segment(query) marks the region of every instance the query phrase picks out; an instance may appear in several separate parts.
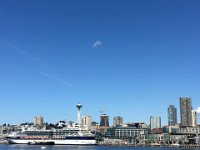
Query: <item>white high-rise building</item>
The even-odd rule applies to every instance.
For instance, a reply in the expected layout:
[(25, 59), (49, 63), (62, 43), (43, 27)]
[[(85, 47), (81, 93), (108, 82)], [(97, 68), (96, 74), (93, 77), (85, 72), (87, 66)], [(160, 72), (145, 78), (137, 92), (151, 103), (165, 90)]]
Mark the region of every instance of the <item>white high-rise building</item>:
[(151, 130), (155, 128), (161, 128), (161, 117), (157, 117), (151, 116), (150, 119), (150, 126)]
[(196, 112), (197, 125), (200, 125), (200, 107), (197, 107)]
[(92, 129), (91, 128), (92, 120), (92, 116), (86, 115), (87, 116), (83, 116), (82, 119), (82, 123), (81, 124), (83, 129), (88, 130)]
[(197, 114), (196, 110), (192, 110), (192, 127), (195, 127), (197, 124)]

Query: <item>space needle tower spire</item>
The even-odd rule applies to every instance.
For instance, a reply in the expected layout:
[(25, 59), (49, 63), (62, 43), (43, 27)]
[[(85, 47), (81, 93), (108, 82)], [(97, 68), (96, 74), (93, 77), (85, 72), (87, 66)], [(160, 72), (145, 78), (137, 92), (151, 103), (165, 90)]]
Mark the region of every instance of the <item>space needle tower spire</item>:
[(81, 125), (81, 120), (80, 109), (83, 107), (80, 103), (76, 105), (77, 109), (77, 121), (79, 128)]

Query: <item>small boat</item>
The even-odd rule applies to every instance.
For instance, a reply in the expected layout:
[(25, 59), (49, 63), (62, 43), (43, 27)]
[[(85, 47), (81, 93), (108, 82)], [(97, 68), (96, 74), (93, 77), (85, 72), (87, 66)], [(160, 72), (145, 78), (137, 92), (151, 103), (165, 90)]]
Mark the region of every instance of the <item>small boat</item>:
[(41, 149), (46, 149), (46, 147), (44, 146), (42, 146)]

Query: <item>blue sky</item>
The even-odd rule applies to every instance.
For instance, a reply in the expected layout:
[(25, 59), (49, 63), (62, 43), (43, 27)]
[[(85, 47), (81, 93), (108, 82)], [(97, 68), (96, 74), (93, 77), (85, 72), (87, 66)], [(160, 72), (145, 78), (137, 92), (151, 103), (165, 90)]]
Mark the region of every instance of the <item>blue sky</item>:
[(200, 92), (200, 16), (200, 0), (167, 0), (163, 1), (159, 0), (69, 0), (17, 0), (9, 0), (5, 1), (1, 0), (0, 3), (0, 98), (1, 102), (0, 117), (0, 124), (6, 123), (17, 124), (23, 122), (29, 122), (33, 121), (34, 116), (39, 115), (43, 116), (45, 121), (55, 123), (59, 120), (76, 120), (76, 112), (75, 105), (80, 102), (83, 106), (82, 115), (89, 114), (93, 116), (93, 120), (99, 122), (100, 111), (102, 111), (110, 116), (110, 124), (112, 124), (113, 117), (119, 115), (123, 117), (125, 122), (135, 122), (137, 121), (149, 123), (149, 116), (162, 116), (162, 125), (167, 124), (167, 106), (171, 104), (177, 106), (179, 116), (179, 97), (183, 96), (192, 98), (192, 102), (194, 109), (199, 106)]

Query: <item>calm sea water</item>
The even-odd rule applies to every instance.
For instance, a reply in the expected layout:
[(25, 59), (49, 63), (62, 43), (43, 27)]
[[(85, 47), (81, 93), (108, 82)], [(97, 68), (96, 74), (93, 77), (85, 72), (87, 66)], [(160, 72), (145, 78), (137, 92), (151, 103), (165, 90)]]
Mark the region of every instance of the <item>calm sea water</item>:
[[(192, 148), (188, 149), (184, 148), (168, 148), (150, 147), (120, 147), (102, 146), (67, 146), (63, 145), (59, 146), (52, 145), (54, 146), (49, 145), (49, 146), (47, 145), (45, 150), (200, 150), (200, 148)], [(41, 146), (39, 145), (8, 145), (0, 144), (0, 150), (41, 150)]]

